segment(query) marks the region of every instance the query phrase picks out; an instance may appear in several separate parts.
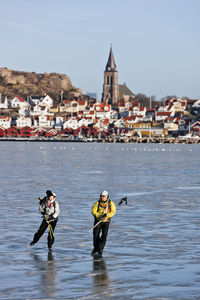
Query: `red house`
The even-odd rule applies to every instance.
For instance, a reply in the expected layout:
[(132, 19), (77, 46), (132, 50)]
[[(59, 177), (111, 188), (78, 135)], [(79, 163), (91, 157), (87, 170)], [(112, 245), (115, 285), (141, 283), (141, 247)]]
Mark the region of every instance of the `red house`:
[(196, 133), (199, 134), (200, 132), (200, 121), (195, 122), (191, 127), (191, 130)]
[(6, 135), (6, 130), (4, 128), (0, 127), (0, 137), (2, 137)]
[(11, 137), (15, 137), (19, 136), (19, 134), (18, 130), (14, 127), (11, 127), (6, 130), (6, 134), (9, 138), (9, 135)]
[(59, 135), (68, 135), (73, 133), (73, 132), (72, 128), (67, 128), (65, 129), (60, 132), (59, 131)]
[(37, 136), (45, 136), (47, 131), (45, 129), (41, 128), (39, 128), (35, 129), (33, 132), (32, 130), (32, 135)]
[(30, 126), (26, 126), (22, 128), (21, 131), (21, 136), (24, 137), (28, 137), (32, 136), (32, 128), (28, 127)]
[(57, 136), (58, 132), (57, 130), (53, 129), (52, 129), (47, 132), (45, 134), (46, 137), (50, 137)]

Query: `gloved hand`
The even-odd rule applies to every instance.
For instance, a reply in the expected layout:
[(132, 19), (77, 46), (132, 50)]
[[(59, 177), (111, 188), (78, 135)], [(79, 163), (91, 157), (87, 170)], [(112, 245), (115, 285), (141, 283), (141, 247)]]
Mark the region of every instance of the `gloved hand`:
[(53, 215), (52, 215), (48, 217), (48, 221), (53, 221), (54, 219)]
[(107, 214), (106, 213), (101, 215), (100, 216), (100, 220), (104, 220), (106, 218)]

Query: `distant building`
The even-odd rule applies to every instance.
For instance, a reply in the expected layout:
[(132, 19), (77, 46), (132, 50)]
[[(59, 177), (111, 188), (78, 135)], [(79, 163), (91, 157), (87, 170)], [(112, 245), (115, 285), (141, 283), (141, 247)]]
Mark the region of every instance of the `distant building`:
[(120, 100), (124, 100), (125, 102), (129, 101), (130, 97), (134, 98), (135, 96), (132, 92), (127, 86), (125, 82), (123, 85), (119, 84), (119, 98)]
[(114, 59), (112, 48), (111, 46), (108, 59), (104, 73), (104, 82), (103, 87), (102, 102), (113, 105), (118, 103), (119, 99), (119, 92), (118, 77), (118, 73)]
[(16, 96), (11, 100), (11, 107), (13, 108), (18, 107), (22, 107), (23, 106), (28, 104), (23, 100), (25, 99), (20, 98), (22, 97)]
[(108, 59), (104, 73), (104, 80), (102, 98), (102, 102), (113, 105), (118, 105), (119, 101), (122, 100), (126, 102), (129, 101), (130, 98), (134, 98), (135, 96), (132, 92), (126, 85), (125, 83), (121, 85), (122, 84), (118, 84), (118, 73), (115, 62), (113, 54), (112, 48), (111, 46)]
[(3, 108), (3, 109), (7, 109), (8, 107), (8, 100), (6, 95), (3, 102), (3, 100), (1, 94), (0, 95), (0, 109)]
[(7, 129), (11, 126), (11, 117), (7, 116), (0, 116), (0, 127), (4, 127), (2, 128)]

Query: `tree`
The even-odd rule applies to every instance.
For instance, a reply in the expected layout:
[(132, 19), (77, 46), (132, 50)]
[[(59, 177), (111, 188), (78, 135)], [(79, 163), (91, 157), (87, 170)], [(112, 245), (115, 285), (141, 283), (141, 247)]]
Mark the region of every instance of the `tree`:
[(153, 108), (159, 105), (160, 103), (157, 101), (155, 96), (154, 95), (149, 97), (144, 94), (140, 93), (138, 95), (137, 93), (134, 99), (134, 101), (139, 102), (141, 106), (146, 106), (144, 107), (150, 108), (151, 105), (151, 108)]

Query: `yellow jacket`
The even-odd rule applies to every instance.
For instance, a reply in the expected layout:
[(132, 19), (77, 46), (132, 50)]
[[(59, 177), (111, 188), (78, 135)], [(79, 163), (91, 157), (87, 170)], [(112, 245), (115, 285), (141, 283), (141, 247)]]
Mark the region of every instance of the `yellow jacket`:
[[(101, 221), (106, 222), (110, 221), (110, 218), (114, 216), (116, 212), (116, 207), (113, 201), (110, 200), (109, 199), (106, 203), (106, 204), (99, 202), (99, 200), (96, 202), (95, 202), (92, 208), (92, 213), (95, 218), (99, 220), (100, 220), (100, 216), (104, 214), (107, 214), (106, 218)], [(110, 204), (109, 205), (109, 200), (110, 202)]]

